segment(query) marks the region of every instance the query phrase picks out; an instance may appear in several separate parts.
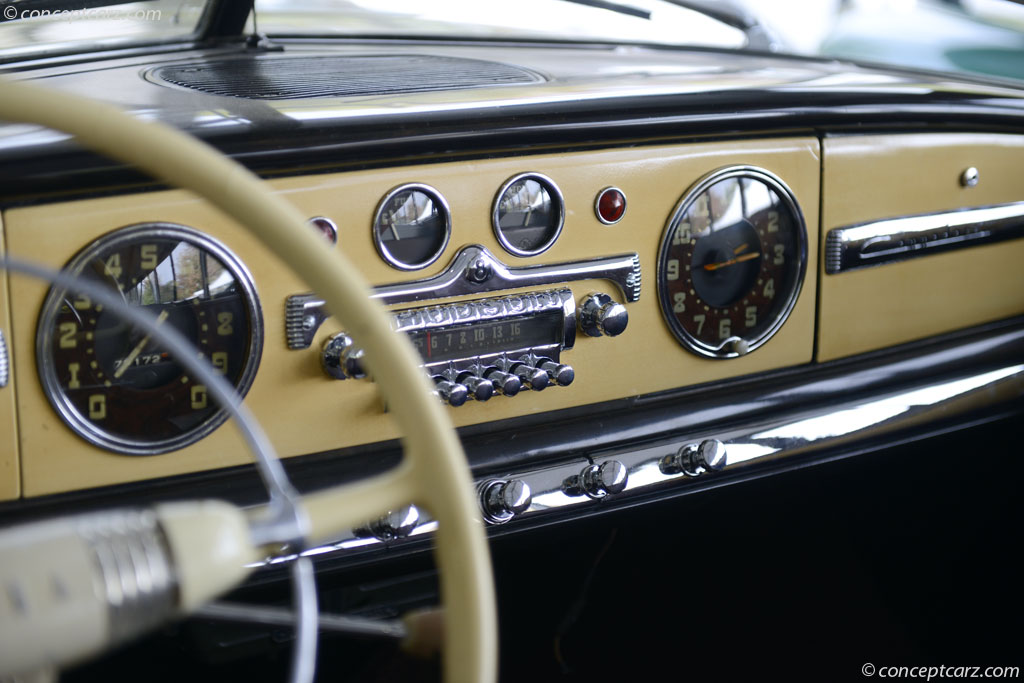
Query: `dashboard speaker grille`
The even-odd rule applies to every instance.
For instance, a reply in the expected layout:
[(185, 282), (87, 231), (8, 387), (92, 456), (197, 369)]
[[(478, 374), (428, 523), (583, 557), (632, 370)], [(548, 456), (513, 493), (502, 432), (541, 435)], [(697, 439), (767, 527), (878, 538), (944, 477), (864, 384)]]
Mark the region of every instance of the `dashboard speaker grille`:
[(469, 88), (498, 85), (533, 83), (545, 80), (538, 73), (512, 65), (473, 59), (417, 55), (318, 56), (286, 57), (279, 56), (221, 59), (163, 66), (152, 70), (149, 75), (154, 80), (215, 95), (252, 99), (271, 100), (379, 95)]

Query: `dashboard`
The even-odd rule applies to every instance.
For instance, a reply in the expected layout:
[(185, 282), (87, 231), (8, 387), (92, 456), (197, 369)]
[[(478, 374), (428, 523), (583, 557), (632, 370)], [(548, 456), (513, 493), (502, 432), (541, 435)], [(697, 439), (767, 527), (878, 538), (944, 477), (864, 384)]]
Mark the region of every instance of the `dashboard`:
[[(193, 132), (264, 176), (267, 188), (295, 205), (332, 246), (357, 264), (399, 332), (408, 334), (466, 446), (484, 519), (496, 538), (631, 508), (1011, 417), (1023, 409), (1024, 185), (1017, 170), (1024, 147), (1021, 94), (1013, 89), (795, 59), (727, 54), (519, 46), (498, 58), (484, 47), (406, 46), (409, 51), (467, 69), (482, 60), (514, 84), (448, 84), (427, 92), (237, 92), (239, 67), (271, 78), (373, 58), (382, 70), (393, 56), (380, 47), (296, 45), (268, 54), (231, 48), (171, 56), (130, 55), (91, 65), (42, 66), (15, 75), (94, 95)], [(224, 215), (185, 191), (162, 187), (80, 150), (59, 135), (11, 126), (1, 134), (3, 250), (20, 258), (77, 273), (184, 333), (245, 398), (302, 489), (383, 469), (398, 458), (398, 432), (361, 360), (362, 348), (282, 260)], [(0, 281), (0, 322), (11, 372), (0, 393), (0, 497), (6, 520), (25, 519), (64, 509), (163, 499), (200, 491), (248, 505), (260, 498), (237, 429), (159, 343), (121, 323), (87, 296), (15, 276)], [(337, 568), (373, 564), (422, 551), (437, 522), (411, 505), (365, 524), (311, 554)]]

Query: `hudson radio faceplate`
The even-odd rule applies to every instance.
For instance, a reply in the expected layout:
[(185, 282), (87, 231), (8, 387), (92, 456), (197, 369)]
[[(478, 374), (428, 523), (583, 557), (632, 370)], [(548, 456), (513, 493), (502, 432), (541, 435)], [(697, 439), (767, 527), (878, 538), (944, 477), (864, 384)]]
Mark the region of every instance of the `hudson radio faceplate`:
[[(393, 312), (392, 328), (408, 335), (423, 359), (424, 365), (436, 383), (438, 393), (449, 405), (458, 406), (470, 399), (487, 400), (495, 394), (512, 396), (524, 389), (538, 391), (550, 386), (566, 386), (574, 380), (574, 371), (570, 366), (560, 363), (561, 352), (575, 344), (577, 317), (571, 289), (555, 289), (440, 305), (412, 308)], [(363, 352), (346, 333), (331, 336), (324, 346), (321, 358), (326, 373), (337, 379), (361, 378), (367, 376), (362, 361)]]

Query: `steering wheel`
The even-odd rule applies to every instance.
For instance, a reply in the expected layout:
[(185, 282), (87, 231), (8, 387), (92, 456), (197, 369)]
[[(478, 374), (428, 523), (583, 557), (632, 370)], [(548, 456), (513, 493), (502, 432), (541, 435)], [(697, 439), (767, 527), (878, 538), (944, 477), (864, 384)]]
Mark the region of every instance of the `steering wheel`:
[(369, 287), (340, 250), (330, 250), (297, 209), (270, 192), (258, 177), (197, 139), (162, 124), (138, 120), (106, 104), (22, 82), (0, 81), (0, 119), (40, 125), (73, 135), (83, 146), (141, 169), (162, 181), (194, 192), (252, 231), (268, 248), (277, 254), (317, 292), (365, 351), (364, 359), (404, 436), (405, 457), (398, 468), (368, 480), (304, 496), (298, 503), (308, 522), (307, 543), (327, 541), (345, 529), (411, 501), (426, 508), (438, 522), (435, 545), (444, 614), (443, 668), (446, 682), (488, 683), (495, 680), (497, 659), (496, 605), (487, 543), (464, 453), (442, 404), (434, 396), (414, 348), (404, 335), (393, 333), (384, 308), (369, 298)]

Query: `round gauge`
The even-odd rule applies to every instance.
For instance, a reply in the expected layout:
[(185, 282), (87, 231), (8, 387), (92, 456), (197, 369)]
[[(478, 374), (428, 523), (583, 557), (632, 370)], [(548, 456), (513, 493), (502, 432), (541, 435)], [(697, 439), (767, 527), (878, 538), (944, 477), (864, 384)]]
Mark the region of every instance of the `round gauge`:
[(780, 327), (793, 308), (802, 283), (806, 266), (806, 228), (799, 208), (789, 189), (777, 178), (763, 170), (739, 166), (713, 173), (691, 189), (676, 206), (663, 236), (658, 263), (658, 286), (661, 309), (674, 335), (687, 348), (703, 356), (726, 359), (743, 355), (767, 341)]
[(403, 270), (412, 270), (422, 268), (434, 262), (442, 253), (447, 245), (451, 231), (451, 216), (447, 203), (437, 190), (423, 184), (406, 184), (393, 189), (382, 200), (377, 209), (373, 226), (373, 239), (379, 254), (393, 267)]
[[(206, 387), (187, 374), (157, 339), (123, 322), (118, 316), (86, 296), (53, 287), (44, 302), (37, 329), (37, 363), (47, 397), (67, 424), (88, 441), (113, 451), (135, 455), (157, 454), (187, 446), (214, 430), (228, 415), (209, 398)], [(249, 274), (239, 260), (217, 241), (189, 228), (167, 224), (145, 224), (117, 230), (88, 245), (65, 268), (76, 276), (115, 291), (129, 305), (148, 308), (160, 324), (174, 327), (195, 345), (199, 352), (244, 395), (253, 381), (262, 349), (262, 319), (257, 296)]]
[(559, 190), (552, 180), (540, 174), (529, 173), (516, 176), (507, 181), (498, 192), (494, 203), (492, 219), (497, 239), (508, 252), (518, 256), (532, 256), (545, 252), (555, 241), (561, 232), (565, 217), (564, 200)]

